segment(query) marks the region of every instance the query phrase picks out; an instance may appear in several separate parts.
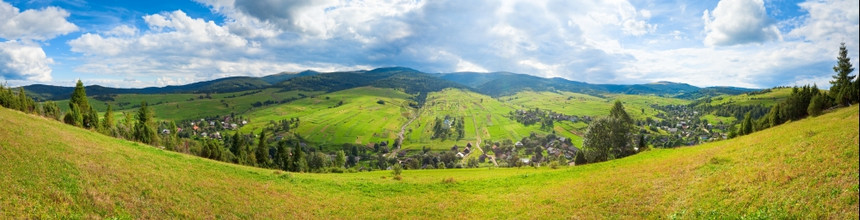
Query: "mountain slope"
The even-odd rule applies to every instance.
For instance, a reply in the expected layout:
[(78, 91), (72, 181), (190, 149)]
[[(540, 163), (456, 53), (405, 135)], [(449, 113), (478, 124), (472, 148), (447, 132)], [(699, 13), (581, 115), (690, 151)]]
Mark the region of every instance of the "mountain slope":
[[(243, 91), (264, 88), (271, 84), (260, 78), (252, 77), (227, 77), (213, 80), (193, 83), (185, 85), (160, 87), (134, 88), (114, 88), (95, 85), (86, 86), (85, 88), (88, 95), (93, 96), (117, 94), (155, 94), (178, 93), (211, 93), (216, 92), (221, 93)], [(37, 84), (23, 87), (31, 95), (36, 98), (44, 100), (57, 100), (68, 99), (74, 90), (74, 87), (68, 87)]]
[(858, 219), (858, 107), (854, 106), (802, 121), (792, 122), (736, 139), (671, 150), (654, 150), (614, 161), (562, 169), (465, 169), (404, 171), (402, 181), (392, 180), (388, 171), (341, 174), (290, 174), (217, 162), (114, 139), (45, 119), (5, 109), (0, 111), (0, 177), (0, 216), (7, 218), (250, 218), (508, 218), (519, 216), (533, 218), (765, 218), (813, 218)]

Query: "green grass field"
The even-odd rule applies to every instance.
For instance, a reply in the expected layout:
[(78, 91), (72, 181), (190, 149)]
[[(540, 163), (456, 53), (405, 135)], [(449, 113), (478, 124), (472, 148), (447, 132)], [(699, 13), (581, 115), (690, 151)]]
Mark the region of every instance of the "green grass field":
[[(345, 143), (367, 144), (372, 142), (393, 141), (414, 110), (408, 106), (410, 95), (396, 90), (367, 87), (357, 88), (319, 95), (313, 98), (306, 98), (289, 103), (256, 110), (244, 115), (251, 119), (251, 123), (243, 127), (239, 132), (259, 132), (268, 122), (298, 117), (301, 121), (297, 132), (311, 142), (324, 145), (339, 145)], [(379, 100), (383, 100), (385, 104), (378, 104)], [(336, 106), (340, 101), (344, 103), (340, 106)]]
[[(102, 116), (109, 103), (117, 113), (118, 118), (122, 114), (118, 112), (128, 111), (135, 112), (142, 101), (146, 101), (156, 114), (156, 118), (163, 120), (191, 120), (205, 117), (230, 115), (232, 113), (241, 114), (264, 107), (255, 108), (251, 105), (256, 102), (277, 101), (292, 98), (301, 98), (300, 94), (310, 96), (321, 94), (321, 92), (303, 91), (280, 91), (280, 89), (266, 89), (227, 93), (220, 93), (210, 94), (211, 98), (200, 98), (201, 94), (122, 94), (114, 96), (114, 101), (101, 101), (88, 97), (89, 102)], [(64, 113), (68, 110), (68, 100), (56, 101)]]
[[(544, 135), (553, 132), (549, 130), (541, 130), (539, 125), (525, 126), (507, 117), (508, 113), (517, 109), (488, 96), (458, 89), (448, 89), (428, 94), (426, 103), (418, 119), (409, 125), (403, 145), (403, 149), (420, 149), (425, 146), (438, 150), (446, 150), (455, 145), (464, 146), (468, 143), (476, 144), (480, 141), (489, 140), (498, 141), (509, 139), (515, 142), (533, 133)], [(450, 140), (432, 139), (434, 122), (436, 118), (443, 119), (446, 115), (456, 118), (464, 117), (464, 138), (460, 140)], [(581, 146), (581, 138), (558, 124), (555, 130), (558, 135), (572, 138), (577, 146)]]
[(569, 115), (586, 116), (607, 116), (615, 100), (622, 101), (626, 110), (633, 118), (643, 120), (647, 117), (653, 117), (661, 111), (650, 107), (654, 104), (659, 105), (687, 105), (691, 101), (682, 99), (645, 95), (608, 94), (603, 98), (577, 93), (566, 92), (562, 91), (556, 92), (542, 92), (524, 91), (510, 96), (500, 97), (499, 99), (520, 109), (535, 108), (548, 109), (557, 112)]
[(0, 201), (0, 218), (133, 218), (154, 219), (177, 218), (246, 218), (305, 219), (378, 218), (439, 219), (517, 218), (558, 219), (633, 218), (740, 218), (773, 219), (795, 218), (856, 219), (860, 216), (858, 209), (858, 162), (858, 109), (856, 105), (814, 118), (789, 123), (735, 139), (682, 148), (650, 151), (608, 162), (558, 169), (541, 168), (418, 170), (405, 170), (401, 181), (393, 180), (387, 171), (341, 174), (312, 174), (292, 173), (233, 165), (162, 150), (131, 142), (115, 139), (50, 120), (0, 108)]
[(750, 94), (730, 95), (723, 95), (712, 98), (710, 104), (715, 106), (720, 105), (726, 104), (741, 105), (754, 105), (759, 104), (768, 107), (781, 102), (788, 98), (791, 94), (793, 88), (781, 88), (779, 89), (774, 89), (770, 92), (760, 94), (748, 95)]

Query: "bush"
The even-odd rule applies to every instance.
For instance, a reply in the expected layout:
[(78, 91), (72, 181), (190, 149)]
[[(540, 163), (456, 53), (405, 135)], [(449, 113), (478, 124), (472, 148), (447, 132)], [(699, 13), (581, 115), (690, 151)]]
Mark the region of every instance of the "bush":
[(453, 177), (449, 177), (442, 180), (443, 185), (444, 184), (452, 184), (456, 183), (456, 182)]
[(398, 163), (394, 165), (392, 169), (392, 175), (394, 175), (396, 177), (400, 176), (400, 175), (402, 172), (402, 166)]
[(551, 161), (549, 165), (550, 167), (550, 168), (554, 169), (558, 169), (559, 165), (560, 164), (556, 161), (552, 161), (552, 163)]

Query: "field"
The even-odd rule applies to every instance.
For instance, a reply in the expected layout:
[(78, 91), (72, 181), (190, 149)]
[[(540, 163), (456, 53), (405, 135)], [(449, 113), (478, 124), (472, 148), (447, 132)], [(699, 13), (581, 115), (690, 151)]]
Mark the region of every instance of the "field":
[[(244, 116), (251, 118), (251, 123), (243, 127), (239, 132), (258, 132), (269, 122), (297, 117), (301, 121), (297, 130), (303, 137), (312, 142), (324, 145), (337, 145), (345, 143), (367, 144), (372, 142), (393, 141), (414, 110), (408, 106), (410, 95), (395, 90), (366, 87), (362, 87), (324, 94), (309, 98), (301, 99), (290, 103), (274, 106), (253, 111)], [(384, 104), (376, 103), (381, 100)]]
[(754, 105), (759, 104), (768, 107), (781, 102), (788, 98), (791, 94), (793, 88), (781, 88), (779, 89), (774, 89), (770, 92), (760, 94), (748, 95), (750, 94), (730, 95), (723, 95), (712, 98), (710, 104), (715, 106), (720, 105), (726, 104), (741, 105)]
[[(409, 125), (403, 147), (405, 149), (420, 149), (424, 146), (439, 150), (447, 149), (454, 145), (464, 146), (468, 143), (477, 144), (485, 140), (499, 141), (509, 139), (515, 142), (533, 133), (545, 135), (552, 131), (541, 130), (539, 125), (525, 126), (507, 117), (508, 113), (516, 109), (488, 96), (472, 92), (456, 89), (447, 89), (442, 91), (430, 93), (418, 119)], [(449, 140), (432, 139), (434, 122), (436, 118), (444, 119), (446, 115), (457, 119), (463, 116), (464, 122), (464, 138), (460, 140)], [(578, 136), (566, 130), (559, 128), (556, 134), (580, 140)], [(581, 147), (581, 141), (574, 143)]]
[[(186, 120), (197, 119), (205, 117), (230, 115), (231, 113), (242, 114), (266, 106), (256, 107), (251, 106), (256, 102), (281, 101), (288, 99), (296, 99), (319, 94), (322, 92), (302, 91), (281, 91), (275, 88), (228, 93), (212, 93), (208, 97), (204, 94), (120, 94), (107, 101), (100, 101), (88, 95), (88, 100), (95, 110), (103, 114), (109, 103), (116, 112), (130, 111), (135, 112), (142, 101), (146, 101), (156, 114), (156, 118), (163, 120)], [(68, 110), (68, 100), (56, 101), (64, 113)], [(118, 112), (117, 117), (122, 115)]]
[(335, 218), (407, 218), (411, 219), (546, 218), (578, 219), (587, 218), (750, 218), (762, 219), (797, 218), (857, 219), (860, 215), (858, 204), (858, 162), (858, 109), (856, 105), (814, 118), (789, 123), (735, 139), (676, 149), (649, 151), (615, 161), (558, 169), (544, 168), (416, 170), (405, 170), (401, 181), (393, 180), (388, 171), (341, 174), (314, 174), (292, 173), (233, 165), (162, 150), (135, 143), (115, 139), (46, 119), (0, 108), (0, 177), (0, 218), (136, 218), (153, 219), (176, 218), (274, 218), (278, 219)]
[(509, 96), (501, 97), (498, 99), (522, 109), (529, 108), (535, 108), (548, 109), (557, 112), (569, 115), (586, 116), (607, 116), (614, 103), (615, 100), (622, 101), (627, 112), (635, 119), (644, 120), (647, 116), (656, 119), (655, 115), (662, 112), (651, 107), (651, 105), (686, 105), (691, 101), (682, 99), (645, 95), (607, 94), (604, 98), (592, 96), (584, 94), (561, 91), (555, 92), (541, 92), (525, 91)]

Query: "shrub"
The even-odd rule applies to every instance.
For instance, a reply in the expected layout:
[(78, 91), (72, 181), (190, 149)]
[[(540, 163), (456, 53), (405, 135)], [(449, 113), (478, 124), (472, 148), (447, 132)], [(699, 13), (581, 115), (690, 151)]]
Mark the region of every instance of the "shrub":
[(456, 183), (456, 182), (453, 177), (449, 177), (442, 180), (443, 185), (444, 184), (452, 184)]
[(396, 176), (394, 177), (400, 176), (400, 175), (402, 172), (402, 166), (398, 163), (394, 165), (392, 169), (392, 175)]
[(550, 167), (550, 168), (554, 169), (558, 169), (559, 165), (558, 161), (552, 161), (552, 163), (551, 161), (549, 165)]

